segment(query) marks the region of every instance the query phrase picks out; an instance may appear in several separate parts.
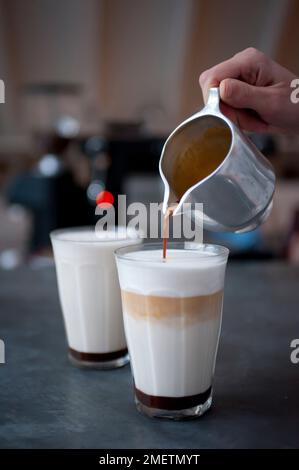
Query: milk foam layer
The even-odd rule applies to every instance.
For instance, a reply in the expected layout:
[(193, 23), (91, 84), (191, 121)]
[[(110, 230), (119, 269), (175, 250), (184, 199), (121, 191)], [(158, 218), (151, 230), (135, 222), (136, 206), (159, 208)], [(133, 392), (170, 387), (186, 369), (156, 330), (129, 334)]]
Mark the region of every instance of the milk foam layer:
[(162, 250), (151, 250), (131, 252), (126, 255), (122, 259), (118, 266), (121, 289), (149, 295), (174, 296), (187, 296), (208, 295), (222, 290), (224, 282), (225, 268), (227, 256), (221, 256), (205, 249), (193, 250), (179, 250), (169, 249), (167, 253), (167, 257), (166, 261), (162, 259)]

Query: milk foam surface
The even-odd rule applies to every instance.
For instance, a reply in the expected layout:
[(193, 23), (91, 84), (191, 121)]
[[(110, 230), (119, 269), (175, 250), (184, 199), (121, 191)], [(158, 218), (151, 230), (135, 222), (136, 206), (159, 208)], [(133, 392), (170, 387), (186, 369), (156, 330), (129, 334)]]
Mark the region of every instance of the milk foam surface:
[(222, 256), (206, 250), (180, 250), (168, 249), (166, 261), (162, 259), (162, 250), (149, 250), (132, 252), (127, 254), (118, 265), (121, 288), (127, 290), (148, 295), (181, 296), (187, 296), (206, 295), (214, 293), (223, 288), (226, 260), (226, 256)]

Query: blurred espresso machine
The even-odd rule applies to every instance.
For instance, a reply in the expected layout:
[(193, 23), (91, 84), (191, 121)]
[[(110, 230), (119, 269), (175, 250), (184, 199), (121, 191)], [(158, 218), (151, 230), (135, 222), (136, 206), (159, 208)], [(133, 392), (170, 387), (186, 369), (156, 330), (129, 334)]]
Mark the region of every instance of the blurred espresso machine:
[(95, 215), (96, 195), (106, 188), (114, 195), (117, 210), (117, 196), (129, 188), (126, 182), (128, 176), (156, 174), (164, 137), (152, 135), (145, 131), (142, 122), (108, 122), (96, 125), (91, 133), (84, 130), (84, 117), (81, 112), (82, 90), (78, 84), (65, 84), (50, 83), (27, 85), (24, 90), (26, 116), (30, 116), (30, 132), (33, 137), (34, 149), (33, 163), (29, 169), (16, 177), (8, 189), (8, 198), (10, 202), (20, 204), (30, 211), (33, 223), (31, 241), (29, 249), (30, 253), (42, 253), (50, 248), (49, 233), (53, 229), (73, 226), (94, 225), (97, 220)]

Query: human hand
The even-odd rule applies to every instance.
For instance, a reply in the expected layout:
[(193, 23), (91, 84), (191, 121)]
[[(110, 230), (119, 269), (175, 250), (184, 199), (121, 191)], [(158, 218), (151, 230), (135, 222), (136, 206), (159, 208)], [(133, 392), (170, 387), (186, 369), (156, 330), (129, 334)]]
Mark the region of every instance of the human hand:
[[(291, 94), (293, 90), (291, 83), (296, 77), (293, 73), (272, 60), (263, 53), (253, 48), (248, 48), (238, 53), (231, 58), (203, 72), (199, 79), (205, 102), (207, 99), (209, 87), (220, 87), (221, 109), (224, 114), (245, 130), (257, 132), (278, 132), (291, 131), (299, 132), (299, 103), (291, 102)], [(299, 80), (294, 84), (299, 87)]]

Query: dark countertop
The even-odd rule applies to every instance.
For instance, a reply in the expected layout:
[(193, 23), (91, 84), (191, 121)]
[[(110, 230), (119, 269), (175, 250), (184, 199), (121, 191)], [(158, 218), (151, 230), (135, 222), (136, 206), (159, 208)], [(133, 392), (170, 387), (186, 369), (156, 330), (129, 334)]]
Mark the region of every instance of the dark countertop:
[(71, 366), (67, 360), (65, 339), (53, 268), (30, 269), (24, 268), (0, 273), (0, 337), (5, 341), (6, 364), (0, 366), (0, 448), (246, 448), (299, 448), (299, 364), (295, 365), (290, 362), (290, 341), (299, 337), (299, 269), (278, 262), (244, 264), (230, 263), (227, 273), (223, 323), (214, 387), (214, 403), (212, 409), (203, 417), (197, 420), (181, 422), (154, 420), (140, 414), (135, 409), (129, 366), (115, 371), (84, 371)]

